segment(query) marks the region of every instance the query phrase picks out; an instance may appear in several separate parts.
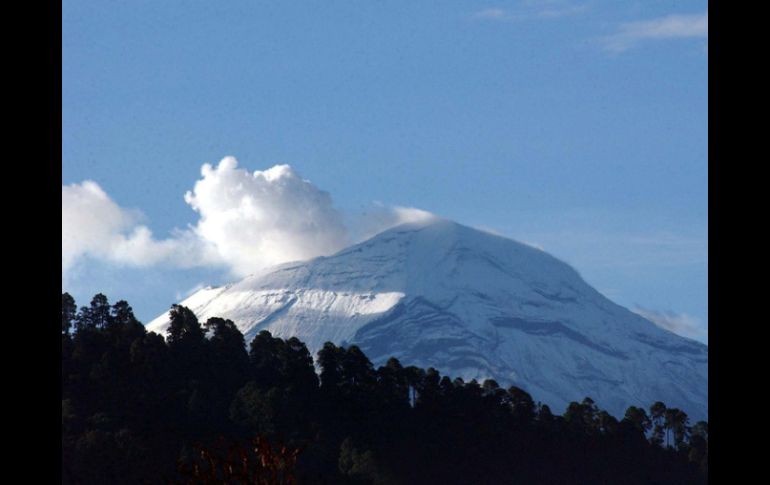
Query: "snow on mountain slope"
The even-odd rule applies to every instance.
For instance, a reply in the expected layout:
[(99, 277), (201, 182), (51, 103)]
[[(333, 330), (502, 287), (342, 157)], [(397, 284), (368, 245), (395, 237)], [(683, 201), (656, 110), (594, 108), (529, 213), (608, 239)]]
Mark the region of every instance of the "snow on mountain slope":
[[(591, 396), (599, 406), (620, 417), (629, 405), (646, 407), (658, 400), (685, 410), (693, 421), (708, 418), (708, 347), (662, 329), (642, 317), (608, 300), (582, 280), (573, 268), (538, 249), (443, 219), (395, 227), (328, 257), (280, 265), (272, 270), (223, 287), (203, 289), (180, 303), (191, 308), (202, 321), (215, 315), (233, 320), (243, 332), (248, 343), (263, 328), (280, 337), (298, 336), (314, 355), (326, 341), (359, 345), (377, 366), (395, 355), (404, 365), (431, 366), (452, 377), (494, 379), (503, 386), (518, 385), (560, 414), (569, 402)], [(147, 329), (165, 334), (169, 317), (165, 313), (149, 324)]]

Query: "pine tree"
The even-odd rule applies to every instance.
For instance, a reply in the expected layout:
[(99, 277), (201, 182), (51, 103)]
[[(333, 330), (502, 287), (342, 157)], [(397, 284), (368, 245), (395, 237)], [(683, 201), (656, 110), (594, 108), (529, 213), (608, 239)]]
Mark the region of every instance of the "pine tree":
[(170, 348), (178, 345), (186, 340), (197, 341), (201, 340), (204, 334), (196, 316), (189, 308), (180, 305), (174, 304), (169, 312), (170, 322), (168, 330), (168, 341)]
[(70, 294), (65, 292), (62, 296), (61, 314), (62, 320), (62, 326), (61, 330), (63, 335), (69, 335), (74, 320), (76, 316), (77, 309), (74, 298)]
[(634, 406), (630, 406), (626, 411), (623, 419), (633, 425), (634, 429), (638, 430), (644, 437), (651, 427), (651, 421), (644, 409)]
[(75, 321), (75, 325), (77, 331), (107, 328), (111, 319), (110, 308), (107, 297), (99, 292), (92, 299), (89, 307), (82, 307)]
[(664, 403), (657, 401), (650, 408), (650, 416), (653, 426), (653, 432), (650, 439), (651, 443), (658, 446), (662, 446), (665, 427), (664, 428), (666, 408)]

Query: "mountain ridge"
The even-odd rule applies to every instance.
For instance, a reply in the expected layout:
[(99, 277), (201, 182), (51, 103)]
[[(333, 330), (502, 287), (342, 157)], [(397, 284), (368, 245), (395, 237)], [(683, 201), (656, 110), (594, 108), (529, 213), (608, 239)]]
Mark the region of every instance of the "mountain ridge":
[[(249, 342), (263, 328), (284, 339), (294, 335), (304, 341), (313, 354), (327, 341), (359, 345), (376, 365), (395, 355), (404, 364), (435, 368), (447, 375), (469, 379), (495, 378), (501, 385), (517, 385), (548, 405), (563, 409), (568, 402), (589, 396), (614, 415), (621, 415), (629, 404), (646, 407), (658, 400), (683, 409), (694, 418), (708, 418), (708, 349), (704, 344), (676, 335), (613, 302), (586, 283), (575, 269), (540, 249), (500, 236), (439, 218), (396, 226), (329, 256), (283, 264), (223, 287), (202, 289), (181, 302), (202, 319), (218, 316), (234, 320)], [(165, 314), (148, 323), (148, 329), (163, 333), (169, 319)]]

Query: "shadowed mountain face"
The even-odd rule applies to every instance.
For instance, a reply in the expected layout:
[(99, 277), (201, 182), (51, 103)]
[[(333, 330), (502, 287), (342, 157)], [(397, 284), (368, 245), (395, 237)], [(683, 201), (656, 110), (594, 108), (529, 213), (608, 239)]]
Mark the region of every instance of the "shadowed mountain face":
[[(268, 329), (274, 336), (301, 338), (314, 354), (326, 341), (359, 345), (377, 366), (395, 355), (405, 366), (434, 367), (448, 376), (482, 380), (491, 377), (503, 386), (517, 385), (561, 413), (569, 402), (591, 396), (600, 407), (620, 417), (629, 405), (647, 407), (657, 400), (682, 409), (694, 420), (707, 419), (708, 351), (705, 345), (670, 333), (629, 310), (613, 303), (584, 282), (575, 270), (544, 252), (520, 243), (444, 220), (398, 226), (328, 257), (277, 266), (272, 270), (221, 288), (205, 288), (182, 302), (204, 320), (215, 315), (235, 321), (249, 342), (258, 331)], [(149, 330), (165, 333), (169, 318), (163, 314), (148, 325)]]

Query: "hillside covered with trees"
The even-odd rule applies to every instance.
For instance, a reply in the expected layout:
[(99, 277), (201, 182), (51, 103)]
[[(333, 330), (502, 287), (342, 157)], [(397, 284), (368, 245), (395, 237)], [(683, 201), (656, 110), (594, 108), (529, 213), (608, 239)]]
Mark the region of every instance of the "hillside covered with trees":
[(377, 369), (355, 344), (346, 348), (327, 343), (314, 359), (298, 338), (280, 339), (263, 330), (248, 345), (233, 321), (213, 317), (201, 323), (187, 307), (173, 305), (170, 311), (171, 323), (167, 336), (147, 332), (124, 300), (111, 305), (102, 293), (79, 310), (70, 294), (62, 294), (62, 482), (83, 484), (204, 483), (245, 483), (418, 484), (592, 483), (657, 484), (706, 483), (708, 456), (708, 423), (690, 423), (684, 411), (653, 402), (647, 410), (631, 406), (620, 420), (597, 407), (590, 397), (571, 403), (559, 416), (518, 387), (502, 388), (493, 380), (467, 382), (438, 374), (437, 370), (405, 366), (393, 358)]

